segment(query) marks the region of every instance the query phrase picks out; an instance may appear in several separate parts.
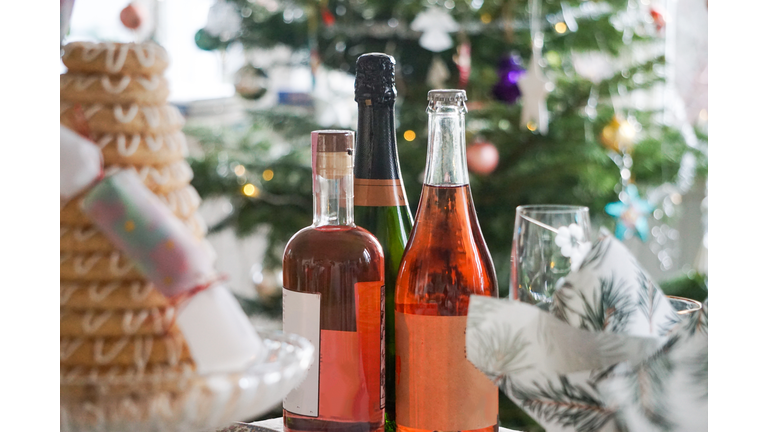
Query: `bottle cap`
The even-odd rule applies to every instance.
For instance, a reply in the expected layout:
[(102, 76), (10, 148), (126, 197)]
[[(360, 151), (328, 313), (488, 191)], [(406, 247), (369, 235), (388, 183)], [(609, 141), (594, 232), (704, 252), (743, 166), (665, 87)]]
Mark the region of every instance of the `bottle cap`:
[(316, 173), (326, 178), (338, 178), (352, 173), (353, 167), (354, 132), (342, 130), (321, 130), (312, 132), (313, 158), (313, 167)]
[(466, 94), (465, 90), (455, 89), (441, 89), (437, 90), (430, 90), (428, 93), (428, 101), (431, 102), (455, 103), (458, 102), (466, 102), (467, 100)]
[(356, 62), (355, 99), (358, 103), (367, 100), (374, 102), (385, 102), (394, 101), (397, 95), (395, 84), (395, 67), (396, 63), (394, 57), (381, 53), (369, 53), (359, 56)]

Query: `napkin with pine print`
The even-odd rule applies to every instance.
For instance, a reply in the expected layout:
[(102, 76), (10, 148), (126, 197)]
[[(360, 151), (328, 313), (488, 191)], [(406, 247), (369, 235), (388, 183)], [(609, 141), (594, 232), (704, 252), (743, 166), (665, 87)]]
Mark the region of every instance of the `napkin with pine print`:
[(519, 301), (473, 296), (470, 303), (466, 337), (467, 358), (500, 387), (505, 394), (549, 431), (707, 431), (707, 308), (689, 315), (678, 315), (666, 297), (623, 244), (610, 235), (604, 235), (585, 255), (581, 264), (560, 282), (548, 311)]

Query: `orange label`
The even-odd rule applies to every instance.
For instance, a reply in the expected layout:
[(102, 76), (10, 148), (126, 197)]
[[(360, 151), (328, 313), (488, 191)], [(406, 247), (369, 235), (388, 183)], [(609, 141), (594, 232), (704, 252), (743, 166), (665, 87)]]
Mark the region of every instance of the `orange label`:
[(384, 362), (382, 344), (384, 327), (382, 317), (382, 311), (384, 292), (382, 280), (374, 282), (360, 282), (355, 285), (356, 323), (357, 331), (353, 332), (346, 331), (320, 330), (319, 379), (319, 412), (326, 419), (361, 421), (377, 423), (383, 420), (383, 366)]
[(361, 179), (355, 178), (355, 183), (354, 198), (356, 206), (374, 207), (377, 206), (385, 207), (392, 206), (402, 206), (406, 205), (405, 191), (399, 179)]
[(396, 379), (396, 419), (398, 425), (417, 429), (450, 431), (478, 429), (496, 425), (498, 416), (498, 391), (495, 385), (466, 359), (465, 344), (467, 316), (430, 316), (407, 314), (395, 312), (395, 331), (398, 372)]

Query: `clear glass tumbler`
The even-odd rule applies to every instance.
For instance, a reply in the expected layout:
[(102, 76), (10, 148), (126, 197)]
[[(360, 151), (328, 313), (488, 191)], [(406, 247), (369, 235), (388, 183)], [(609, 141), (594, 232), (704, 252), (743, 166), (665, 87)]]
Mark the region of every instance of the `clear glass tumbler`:
[(510, 298), (547, 308), (559, 280), (567, 275), (572, 269), (578, 266), (591, 245), (589, 211), (587, 207), (581, 206), (553, 205), (528, 205), (517, 207), (516, 212), (511, 259)]

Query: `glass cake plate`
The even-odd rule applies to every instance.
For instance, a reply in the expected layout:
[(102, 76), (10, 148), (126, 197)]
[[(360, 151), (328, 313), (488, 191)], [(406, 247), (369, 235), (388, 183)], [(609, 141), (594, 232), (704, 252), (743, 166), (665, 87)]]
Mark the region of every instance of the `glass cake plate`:
[(97, 382), (84, 376), (80, 381), (66, 381), (67, 393), (62, 392), (60, 407), (61, 415), (60, 424), (62, 432), (98, 431), (109, 432), (138, 431), (147, 432), (202, 431), (209, 432), (234, 422), (251, 419), (266, 412), (278, 403), (303, 380), (313, 360), (314, 347), (305, 339), (296, 335), (270, 331), (258, 331), (265, 345), (265, 354), (261, 360), (236, 373), (199, 374), (191, 373), (169, 377), (147, 376), (139, 378), (101, 380)]

